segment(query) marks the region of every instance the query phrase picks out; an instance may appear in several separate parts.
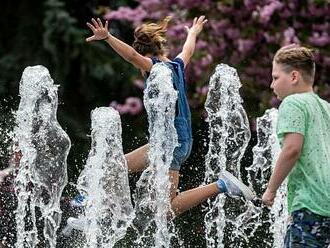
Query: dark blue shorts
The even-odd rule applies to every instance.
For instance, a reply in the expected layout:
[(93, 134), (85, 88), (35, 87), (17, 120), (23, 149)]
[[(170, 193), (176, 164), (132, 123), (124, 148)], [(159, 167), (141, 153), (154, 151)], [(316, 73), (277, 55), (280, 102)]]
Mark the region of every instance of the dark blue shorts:
[(181, 166), (188, 158), (191, 152), (193, 142), (191, 141), (193, 140), (188, 140), (186, 141), (180, 141), (178, 146), (174, 149), (173, 155), (173, 159), (170, 166), (170, 170), (180, 171)]
[(327, 248), (330, 244), (330, 217), (326, 217), (318, 215), (306, 209), (303, 209), (292, 212), (292, 220), (288, 227), (285, 239), (285, 246), (283, 247), (290, 248)]

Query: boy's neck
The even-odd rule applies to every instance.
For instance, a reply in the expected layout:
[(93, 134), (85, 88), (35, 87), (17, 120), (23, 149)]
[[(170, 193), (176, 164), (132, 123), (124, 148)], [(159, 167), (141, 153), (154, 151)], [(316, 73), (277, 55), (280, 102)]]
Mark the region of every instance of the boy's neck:
[(292, 94), (306, 93), (313, 92), (313, 86), (314, 85), (305, 83), (301, 83), (297, 85), (296, 85), (295, 89), (294, 87), (291, 93)]

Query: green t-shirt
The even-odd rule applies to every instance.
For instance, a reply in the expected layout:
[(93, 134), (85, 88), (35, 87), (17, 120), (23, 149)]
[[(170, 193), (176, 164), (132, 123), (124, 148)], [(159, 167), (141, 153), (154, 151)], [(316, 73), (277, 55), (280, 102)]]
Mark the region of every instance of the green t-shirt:
[(315, 93), (309, 92), (296, 94), (287, 96), (280, 105), (277, 126), (277, 134), (281, 144), (286, 133), (301, 133), (304, 137), (302, 151), (300, 156), (294, 167), (288, 177), (288, 209), (290, 213), (298, 209), (306, 208), (315, 213), (324, 216), (330, 216), (330, 104), (320, 98)]

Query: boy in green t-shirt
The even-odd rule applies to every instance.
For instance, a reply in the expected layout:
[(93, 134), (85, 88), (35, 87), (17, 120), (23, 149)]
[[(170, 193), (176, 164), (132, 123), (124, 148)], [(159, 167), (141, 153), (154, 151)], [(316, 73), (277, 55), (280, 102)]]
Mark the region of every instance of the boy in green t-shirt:
[(315, 64), (312, 51), (308, 48), (291, 45), (282, 48), (276, 52), (273, 63), (271, 87), (279, 99), (284, 101), (280, 104), (277, 128), (277, 133), (282, 149), (266, 190), (262, 198), (265, 205), (272, 206), (277, 190), (284, 180), (288, 176), (288, 209), (293, 219), (288, 227), (285, 239), (285, 247), (327, 247), (330, 243), (330, 104), (317, 96), (313, 91), (313, 86), (315, 70)]

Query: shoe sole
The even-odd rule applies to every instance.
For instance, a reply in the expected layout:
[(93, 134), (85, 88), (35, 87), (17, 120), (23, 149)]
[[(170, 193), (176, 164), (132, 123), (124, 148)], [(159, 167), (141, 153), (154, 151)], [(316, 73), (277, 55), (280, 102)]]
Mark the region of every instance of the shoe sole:
[(236, 177), (226, 170), (222, 172), (225, 177), (226, 177), (236, 185), (241, 191), (245, 199), (251, 201), (256, 197), (255, 193), (247, 186), (236, 178)]

